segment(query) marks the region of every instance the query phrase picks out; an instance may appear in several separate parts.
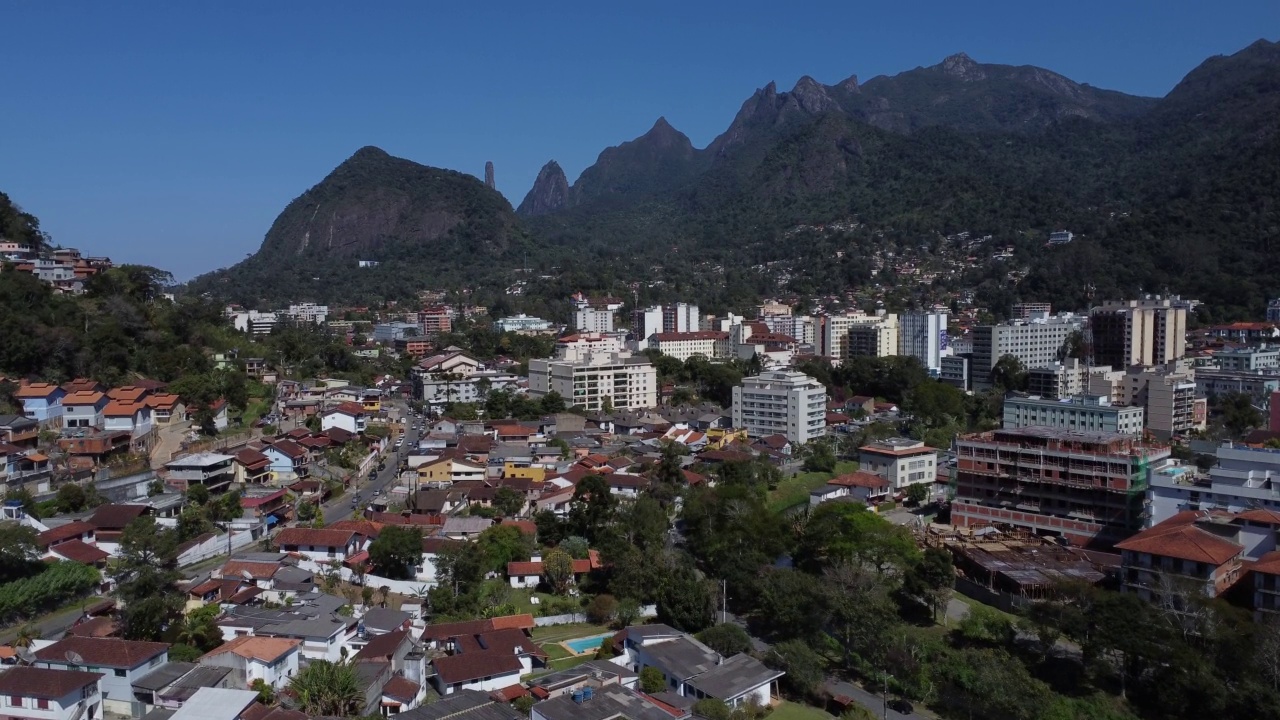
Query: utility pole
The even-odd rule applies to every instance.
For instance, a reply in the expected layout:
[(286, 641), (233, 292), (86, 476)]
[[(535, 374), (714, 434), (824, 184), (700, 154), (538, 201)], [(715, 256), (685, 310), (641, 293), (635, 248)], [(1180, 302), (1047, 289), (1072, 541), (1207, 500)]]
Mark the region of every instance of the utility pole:
[(887, 720), (887, 695), (889, 674), (884, 671), (883, 676), (882, 710), (882, 717)]
[(727, 580), (722, 579), (722, 624), (727, 623)]

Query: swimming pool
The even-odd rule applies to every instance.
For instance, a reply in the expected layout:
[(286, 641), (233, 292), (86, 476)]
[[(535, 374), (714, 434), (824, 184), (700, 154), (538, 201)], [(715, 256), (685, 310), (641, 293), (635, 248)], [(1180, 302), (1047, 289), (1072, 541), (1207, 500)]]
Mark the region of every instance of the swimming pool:
[(592, 652), (599, 648), (602, 640), (607, 637), (611, 637), (613, 633), (605, 633), (603, 634), (580, 638), (564, 641), (562, 644), (576, 655)]

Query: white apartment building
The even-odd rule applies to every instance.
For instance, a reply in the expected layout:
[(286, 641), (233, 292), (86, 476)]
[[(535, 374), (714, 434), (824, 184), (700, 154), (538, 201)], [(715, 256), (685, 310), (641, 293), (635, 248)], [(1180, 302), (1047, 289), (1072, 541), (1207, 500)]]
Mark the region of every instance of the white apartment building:
[(3, 700), (3, 713), (6, 717), (36, 720), (101, 720), (104, 716), (102, 698), (99, 686), (104, 673), (23, 666), (15, 666), (0, 673), (0, 696)]
[(879, 475), (887, 480), (895, 492), (900, 491), (910, 485), (935, 482), (937, 474), (937, 451), (918, 440), (898, 437), (881, 440), (859, 448), (859, 464), (860, 470)]
[(973, 332), (973, 350), (971, 362), (971, 384), (974, 390), (981, 391), (991, 388), (990, 373), (1002, 356), (1009, 355), (1018, 358), (1026, 368), (1035, 368), (1049, 365), (1058, 361), (1058, 354), (1067, 338), (1083, 326), (1083, 318), (1068, 314), (1058, 316), (1038, 317), (1026, 321), (1020, 320), (1002, 324), (976, 327)]
[(850, 356), (869, 355), (880, 357), (895, 355), (898, 349), (898, 319), (896, 315), (880, 312), (874, 315), (859, 313), (819, 316), (819, 354), (834, 360), (842, 360)]
[(912, 356), (918, 358), (926, 369), (936, 373), (940, 370), (942, 357), (946, 347), (947, 314), (943, 312), (926, 312), (924, 313), (903, 313), (898, 318), (898, 355)]
[(825, 387), (816, 380), (800, 372), (781, 370), (746, 378), (733, 390), (732, 419), (735, 428), (745, 428), (749, 437), (763, 437), (776, 434), (784, 435), (792, 443), (803, 444), (826, 434), (825, 419), (827, 396)]
[(548, 330), (553, 326), (551, 322), (543, 319), (522, 314), (499, 319), (494, 322), (494, 329), (499, 332), (543, 332)]
[(420, 382), (422, 401), (433, 406), (438, 406), (450, 403), (475, 403), (484, 402), (486, 393), (502, 391), (515, 392), (519, 389), (520, 376), (500, 371), (478, 371), (459, 378), (454, 378), (449, 373), (424, 375)]
[(648, 338), (647, 347), (677, 359), (683, 362), (696, 355), (700, 355), (708, 359), (728, 357), (730, 353), (729, 342), (729, 333), (716, 331), (697, 331), (695, 332), (672, 332), (656, 333)]
[(1034, 426), (1060, 428), (1084, 432), (1117, 433), (1127, 435), (1141, 435), (1144, 428), (1145, 409), (1140, 406), (1112, 406), (1108, 396), (1075, 396), (1062, 399), (1010, 395), (1005, 397), (1003, 407), (1003, 430)]
[(611, 310), (586, 306), (576, 309), (574, 319), (574, 326), (579, 332), (598, 333), (612, 333), (614, 328), (615, 313)]
[(588, 411), (599, 411), (604, 408), (606, 399), (613, 408), (619, 409), (655, 407), (658, 403), (657, 371), (647, 358), (624, 352), (588, 353), (574, 360), (550, 359), (534, 359), (529, 362), (529, 394), (535, 398), (541, 398), (552, 392), (558, 393), (569, 406), (580, 406)]
[(555, 348), (555, 358), (561, 360), (578, 360), (590, 354), (615, 353), (626, 351), (625, 333), (579, 333), (558, 339)]
[(252, 335), (269, 335), (279, 322), (279, 314), (272, 312), (261, 312), (253, 310), (236, 310), (229, 308), (225, 314), (230, 318), (235, 329)]
[(1158, 473), (1152, 473), (1147, 492), (1147, 526), (1155, 525), (1184, 510), (1208, 511), (1219, 510), (1237, 513), (1256, 508), (1280, 512), (1280, 451), (1225, 443), (1216, 450), (1217, 462), (1205, 478), (1197, 475), (1193, 466), (1174, 466)]
[(327, 320), (329, 309), (327, 305), (320, 305), (309, 303), (291, 304), (286, 312), (282, 313), (287, 317), (296, 322), (301, 323), (324, 324)]
[(793, 315), (789, 313), (784, 315), (761, 315), (758, 320), (768, 327), (770, 332), (793, 337), (802, 345), (816, 345), (816, 324), (813, 316), (801, 315)]

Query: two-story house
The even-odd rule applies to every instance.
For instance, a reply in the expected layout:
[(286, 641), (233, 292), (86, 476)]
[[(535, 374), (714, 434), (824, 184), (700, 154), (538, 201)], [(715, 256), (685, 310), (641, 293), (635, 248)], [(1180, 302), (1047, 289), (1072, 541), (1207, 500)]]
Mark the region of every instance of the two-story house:
[(272, 688), (279, 689), (284, 688), (299, 669), (301, 639), (245, 635), (237, 637), (210, 651), (200, 658), (200, 665), (230, 668), (245, 687), (251, 686), (256, 680), (261, 680)]
[(103, 412), (110, 401), (105, 394), (99, 391), (82, 390), (70, 393), (63, 398), (63, 425), (67, 428), (87, 428), (102, 429), (104, 421)]
[(341, 428), (355, 434), (363, 433), (367, 426), (367, 414), (364, 408), (360, 403), (347, 401), (339, 404), (335, 407), (324, 411), (321, 415), (321, 426), (323, 431), (333, 427)]
[(309, 473), (307, 466), (308, 450), (304, 447), (291, 439), (281, 439), (264, 446), (260, 452), (271, 460), (269, 467), (274, 479), (277, 484), (288, 484), (297, 479), (307, 477)]
[(38, 446), (39, 436), (39, 422), (21, 415), (0, 415), (0, 441), (19, 447), (33, 449)]
[(111, 400), (102, 411), (103, 421), (103, 429), (108, 432), (129, 432), (131, 437), (135, 440), (149, 435), (153, 427), (151, 409), (143, 400), (135, 402), (118, 400)]
[(101, 673), (19, 666), (0, 672), (0, 714), (12, 719), (49, 720), (103, 720), (102, 696), (99, 687), (100, 680), (105, 676)]
[(132, 684), (168, 660), (169, 644), (108, 638), (70, 636), (35, 651), (35, 667), (101, 673), (100, 687), (106, 712), (133, 718), (141, 718), (142, 706), (133, 696)]
[(60, 420), (64, 411), (62, 402), (67, 392), (57, 385), (52, 383), (24, 383), (20, 385), (14, 396), (23, 406), (23, 413), (26, 417), (41, 423), (53, 420)]
[(1123, 591), (1136, 593), (1146, 601), (1176, 601), (1176, 596), (1189, 591), (1202, 593), (1211, 598), (1220, 596), (1242, 576), (1245, 547), (1237, 541), (1240, 527), (1229, 514), (1218, 515), (1188, 510), (1179, 513), (1117, 544), (1115, 548), (1121, 552), (1121, 579)]
[(170, 393), (157, 393), (149, 396), (145, 399), (146, 404), (152, 409), (152, 419), (155, 424), (164, 426), (170, 424), (175, 420), (185, 418), (185, 407), (178, 395)]
[(234, 457), (235, 482), (244, 486), (259, 485), (269, 485), (273, 483), (272, 464), (271, 458), (259, 451), (251, 448), (244, 448), (236, 453)]

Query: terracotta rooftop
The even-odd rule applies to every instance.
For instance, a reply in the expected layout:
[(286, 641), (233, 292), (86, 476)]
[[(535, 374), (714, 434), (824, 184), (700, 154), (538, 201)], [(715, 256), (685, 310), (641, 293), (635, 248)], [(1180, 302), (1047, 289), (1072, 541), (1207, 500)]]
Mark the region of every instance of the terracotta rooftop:
[(25, 697), (49, 700), (60, 700), (90, 685), (96, 685), (103, 675), (99, 673), (21, 666), (16, 666), (0, 674), (0, 695), (12, 697)]
[(303, 644), (299, 639), (257, 636), (239, 636), (208, 652), (203, 657), (212, 657), (230, 652), (247, 659), (257, 660), (269, 665), (274, 663)]
[(80, 406), (95, 405), (102, 401), (105, 396), (101, 391), (82, 390), (69, 393), (63, 400), (63, 406)]
[(281, 530), (274, 540), (278, 547), (291, 546), (341, 547), (346, 545), (357, 533), (347, 530), (317, 529), (294, 527)]
[(1180, 559), (1217, 565), (1221, 565), (1242, 554), (1243, 546), (1198, 527), (1194, 522), (1202, 515), (1195, 511), (1184, 511), (1115, 545), (1118, 550), (1149, 554), (1154, 556)]
[(73, 539), (58, 544), (52, 547), (50, 551), (68, 560), (88, 565), (92, 565), (104, 561), (110, 557), (109, 553), (77, 539)]
[(25, 399), (33, 399), (46, 398), (55, 392), (61, 389), (58, 385), (51, 383), (41, 383), (23, 383), (14, 394), (14, 397), (20, 400)]
[(67, 656), (69, 652), (78, 654), (85, 665), (121, 669), (132, 669), (168, 651), (169, 645), (165, 643), (135, 641), (111, 638), (67, 637), (34, 652), (38, 660), (62, 664), (68, 664)]

